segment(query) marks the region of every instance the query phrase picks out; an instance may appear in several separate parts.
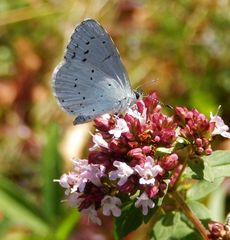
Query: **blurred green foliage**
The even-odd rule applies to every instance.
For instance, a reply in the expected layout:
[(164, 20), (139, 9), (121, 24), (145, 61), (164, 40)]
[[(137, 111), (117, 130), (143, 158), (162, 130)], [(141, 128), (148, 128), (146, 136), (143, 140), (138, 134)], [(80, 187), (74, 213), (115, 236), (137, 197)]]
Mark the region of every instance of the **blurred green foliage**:
[[(54, 66), (60, 61), (67, 41), (76, 24), (88, 17), (96, 19), (107, 29), (117, 45), (134, 87), (142, 85), (145, 92), (155, 90), (159, 93), (161, 101), (173, 105), (183, 105), (196, 108), (208, 115), (210, 111), (215, 112), (221, 103), (224, 121), (230, 124), (230, 27), (230, 0), (183, 0), (171, 1), (105, 0), (91, 1), (69, 0), (65, 1), (55, 0), (0, 0), (0, 109), (1, 127), (0, 144), (1, 151), (0, 158), (0, 173), (2, 177), (0, 187), (0, 209), (1, 213), (0, 232), (1, 239), (68, 239), (69, 233), (76, 234), (75, 225), (79, 215), (75, 212), (65, 208), (60, 200), (64, 198), (58, 184), (54, 184), (52, 180), (59, 177), (64, 171), (61, 165), (62, 161), (58, 148), (64, 132), (60, 131), (62, 127), (66, 129), (65, 123), (71, 126), (71, 120), (62, 113), (55, 102), (50, 86), (51, 76)], [(51, 123), (56, 122), (58, 126)]]

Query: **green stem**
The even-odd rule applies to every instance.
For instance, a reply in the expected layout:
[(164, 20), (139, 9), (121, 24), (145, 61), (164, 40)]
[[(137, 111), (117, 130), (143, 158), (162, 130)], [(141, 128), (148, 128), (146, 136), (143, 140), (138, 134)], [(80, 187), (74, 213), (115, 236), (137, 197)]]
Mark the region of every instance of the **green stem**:
[(177, 203), (178, 205), (186, 216), (194, 225), (201, 235), (202, 236), (204, 240), (208, 240), (208, 232), (197, 217), (194, 214), (191, 210), (187, 205), (179, 193), (175, 191), (174, 190), (171, 194)]

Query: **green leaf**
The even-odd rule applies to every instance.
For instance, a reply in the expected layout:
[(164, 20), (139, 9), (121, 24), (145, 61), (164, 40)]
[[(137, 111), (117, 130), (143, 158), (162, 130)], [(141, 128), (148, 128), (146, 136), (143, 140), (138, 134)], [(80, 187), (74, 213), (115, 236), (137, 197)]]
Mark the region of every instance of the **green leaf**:
[(160, 147), (156, 149), (156, 153), (161, 156), (161, 155), (170, 154), (171, 154), (174, 149), (175, 148), (170, 148)]
[(192, 186), (187, 192), (187, 198), (191, 200), (197, 200), (203, 198), (213, 191), (218, 188), (223, 181), (223, 178), (217, 178), (212, 182), (211, 182), (204, 180), (197, 181), (197, 183)]
[(210, 167), (212, 168), (212, 172), (215, 177), (215, 178), (222, 177), (229, 177), (230, 175), (230, 151), (224, 151), (219, 150), (214, 152), (209, 156), (202, 157), (204, 161), (209, 163)]
[(213, 221), (224, 222), (225, 218), (226, 200), (227, 199), (226, 192), (223, 185), (222, 185), (218, 188), (211, 194), (210, 195), (208, 199), (208, 203), (207, 205), (210, 210), (210, 211), (212, 215), (212, 219)]
[(40, 211), (31, 196), (25, 191), (6, 178), (0, 177), (0, 209), (8, 219), (14, 222), (19, 223), (24, 225), (31, 230), (41, 236), (45, 235), (51, 230), (45, 218)]
[(211, 164), (210, 165), (214, 167), (215, 166), (230, 165), (230, 151), (222, 150), (216, 150), (218, 151), (214, 151), (211, 155), (207, 156), (202, 157)]
[(136, 229), (142, 224), (143, 216), (141, 209), (135, 207), (134, 204), (134, 203), (126, 205), (122, 210), (122, 213), (120, 217), (115, 219), (115, 233), (114, 231), (115, 239), (118, 240), (123, 239), (126, 235)]
[(198, 179), (200, 180), (204, 178), (204, 172), (203, 174), (204, 167), (204, 163), (202, 159), (200, 158), (194, 158), (196, 159), (189, 160), (188, 163), (188, 167), (189, 167), (186, 173), (186, 176), (190, 177), (194, 179)]
[(160, 220), (154, 225), (153, 230), (153, 235), (151, 239), (152, 240), (158, 240), (162, 239), (169, 240), (179, 240), (183, 239), (190, 240), (196, 240), (203, 239), (191, 228), (184, 219), (184, 215), (179, 212), (172, 212), (162, 216)]
[(189, 167), (186, 171), (185, 176), (188, 177), (195, 179), (204, 179), (210, 182), (213, 182), (215, 178), (225, 177), (229, 177), (230, 175), (230, 151), (216, 151), (211, 154), (211, 155), (193, 159), (188, 162)]
[(198, 218), (201, 220), (206, 220), (211, 219), (211, 213), (209, 209), (204, 205), (202, 203), (195, 201), (190, 200), (186, 201), (186, 202), (188, 206), (191, 210), (196, 216)]
[(52, 180), (60, 178), (61, 174), (61, 159), (57, 148), (59, 141), (59, 134), (58, 127), (52, 123), (47, 130), (47, 141), (46, 146), (43, 153), (42, 162), (42, 171), (43, 189), (42, 187), (43, 193), (43, 208), (46, 215), (50, 222), (55, 222), (57, 217), (60, 216), (61, 208), (61, 201), (63, 197), (62, 190), (59, 185)]
[(204, 161), (204, 180), (206, 180), (210, 182), (213, 182), (216, 177), (211, 166), (210, 165), (207, 161)]

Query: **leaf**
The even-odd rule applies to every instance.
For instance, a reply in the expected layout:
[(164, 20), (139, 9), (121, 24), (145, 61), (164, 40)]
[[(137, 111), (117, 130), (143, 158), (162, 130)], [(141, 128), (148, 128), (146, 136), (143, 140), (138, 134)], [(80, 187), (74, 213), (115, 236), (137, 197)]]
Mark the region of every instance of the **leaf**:
[(223, 178), (217, 178), (212, 182), (210, 182), (205, 180), (197, 181), (197, 183), (192, 186), (187, 192), (187, 198), (191, 200), (197, 200), (203, 198), (213, 191), (218, 188), (223, 181)]
[(230, 151), (214, 151), (211, 155), (193, 159), (188, 163), (189, 168), (186, 171), (185, 176), (188, 177), (195, 179), (204, 179), (210, 182), (213, 182), (215, 178), (225, 177), (229, 177), (230, 175)]
[(230, 151), (228, 150), (229, 151), (223, 150), (216, 150), (218, 151), (214, 151), (211, 155), (207, 156), (204, 156), (203, 158), (204, 160), (209, 162), (212, 167), (216, 166), (229, 165), (230, 165)]
[(192, 178), (195, 179), (200, 179), (200, 180), (204, 178), (204, 172), (203, 174), (204, 167), (204, 163), (201, 158), (194, 158), (196, 159), (189, 160), (188, 163), (188, 167), (189, 167), (186, 174), (187, 175)]
[(198, 218), (201, 220), (206, 220), (211, 219), (211, 215), (210, 211), (206, 206), (201, 203), (196, 201), (189, 200), (187, 201), (186, 202), (188, 206), (191, 210), (196, 216)]
[(211, 194), (210, 195), (208, 199), (208, 203), (207, 205), (210, 210), (210, 211), (212, 215), (212, 219), (213, 221), (224, 222), (225, 218), (226, 201), (227, 197), (226, 195), (226, 191), (223, 186), (222, 184), (219, 188), (218, 188)]
[(162, 156), (166, 154), (171, 154), (174, 149), (175, 148), (167, 148), (163, 147), (159, 147), (156, 149), (156, 153), (160, 156)]
[(30, 195), (25, 191), (6, 178), (0, 177), (0, 209), (8, 218), (10, 220), (24, 225), (31, 230), (41, 236), (45, 235), (51, 230), (45, 218), (40, 211)]
[(210, 165), (207, 161), (204, 161), (204, 180), (206, 180), (210, 182), (213, 182), (216, 177), (211, 166)]
[(47, 141), (46, 146), (43, 153), (42, 162), (42, 166), (43, 192), (43, 208), (46, 215), (50, 222), (55, 222), (57, 217), (60, 216), (61, 206), (61, 201), (63, 196), (62, 191), (58, 183), (53, 182), (54, 179), (60, 178), (61, 172), (61, 159), (57, 147), (59, 142), (59, 138), (58, 127), (52, 123), (47, 130)]
[(203, 157), (204, 161), (208, 162), (212, 169), (213, 175), (216, 177), (214, 178), (223, 177), (229, 177), (230, 175), (230, 151), (224, 151), (219, 150), (214, 152), (209, 156), (207, 156)]
[(157, 222), (153, 228), (153, 235), (151, 239), (152, 240), (166, 239), (169, 240), (179, 240), (183, 239), (190, 240), (197, 240), (202, 239), (194, 230), (194, 229), (189, 226), (183, 219), (183, 215), (179, 212), (172, 213), (172, 212), (165, 215), (163, 215), (161, 219)]
[(122, 209), (122, 213), (120, 217), (115, 219), (115, 232), (114, 230), (115, 239), (118, 240), (122, 239), (129, 233), (136, 229), (142, 224), (143, 216), (141, 209), (135, 207), (134, 204), (134, 203), (127, 205)]

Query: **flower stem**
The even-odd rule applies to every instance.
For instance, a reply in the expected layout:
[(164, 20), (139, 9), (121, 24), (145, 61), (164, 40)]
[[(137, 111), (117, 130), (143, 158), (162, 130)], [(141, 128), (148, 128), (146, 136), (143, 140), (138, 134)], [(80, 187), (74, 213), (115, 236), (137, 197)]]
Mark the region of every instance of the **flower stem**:
[(175, 191), (171, 192), (171, 194), (181, 209), (188, 219), (192, 222), (203, 238), (204, 240), (208, 240), (208, 232), (197, 217), (194, 214), (185, 202), (179, 193)]

